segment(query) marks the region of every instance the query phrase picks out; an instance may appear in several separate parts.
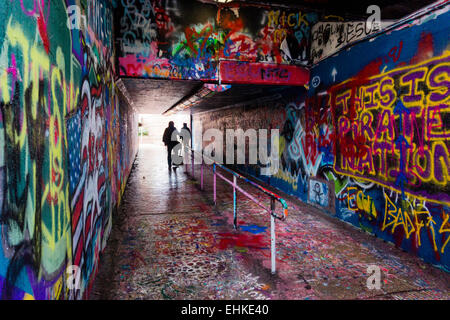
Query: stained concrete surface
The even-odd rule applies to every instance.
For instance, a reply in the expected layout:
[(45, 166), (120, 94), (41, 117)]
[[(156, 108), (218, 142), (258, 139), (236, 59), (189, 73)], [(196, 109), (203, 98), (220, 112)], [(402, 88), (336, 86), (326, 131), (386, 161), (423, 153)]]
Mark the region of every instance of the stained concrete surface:
[[(218, 179), (218, 199), (216, 208), (212, 203), (212, 173), (208, 170), (204, 171), (204, 191), (200, 191), (199, 184), (184, 173), (184, 166), (169, 172), (166, 163), (166, 153), (163, 147), (151, 145), (141, 145), (119, 212), (113, 218), (113, 229), (105, 251), (101, 257), (99, 270), (90, 298), (95, 299), (449, 299), (450, 275), (393, 246), (330, 217), (318, 209), (288, 197), (289, 217), (285, 222), (277, 221), (277, 275), (272, 275), (270, 271), (270, 219), (267, 213), (242, 195), (238, 195), (238, 216), (239, 230), (233, 230), (233, 200), (231, 187)], [(367, 268), (371, 264), (381, 269), (381, 290), (368, 290), (367, 285)], [(249, 186), (242, 187), (268, 204), (269, 198)], [(194, 175), (199, 178), (199, 167)]]

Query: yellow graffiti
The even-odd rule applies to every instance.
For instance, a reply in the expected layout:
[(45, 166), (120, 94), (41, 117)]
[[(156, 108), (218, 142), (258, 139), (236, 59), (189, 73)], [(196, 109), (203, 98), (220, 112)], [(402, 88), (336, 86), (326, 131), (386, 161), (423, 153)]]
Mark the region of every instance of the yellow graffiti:
[[(450, 224), (448, 223), (449, 221), (449, 214), (445, 214), (445, 217), (439, 231), (440, 234), (445, 233), (450, 233)], [(441, 253), (444, 253), (444, 249), (448, 243), (450, 239), (450, 235), (449, 235), (443, 245), (441, 249)], [(445, 226), (447, 227), (444, 227)]]
[[(447, 50), (443, 55), (432, 58), (415, 65), (402, 67), (369, 78), (364, 85), (355, 84), (356, 88), (350, 89), (353, 79), (342, 82), (331, 89), (337, 112), (336, 119), (338, 144), (342, 143), (351, 152), (343, 152), (336, 154), (333, 167), (337, 173), (365, 181), (373, 182), (390, 190), (423, 200), (445, 205), (449, 204), (447, 197), (437, 197), (433, 194), (429, 196), (406, 187), (403, 191), (397, 183), (397, 172), (404, 172), (407, 177), (407, 183), (411, 186), (423, 185), (425, 189), (432, 190), (436, 188), (447, 190), (450, 183), (450, 151), (447, 143), (450, 136), (450, 128), (445, 120), (450, 112), (450, 90), (448, 86), (450, 75), (447, 70), (450, 63), (446, 60), (450, 55)], [(393, 109), (399, 97), (409, 113), (402, 113)], [(397, 141), (401, 134), (406, 142), (403, 150)], [(349, 141), (355, 141), (358, 152), (353, 153)], [(402, 118), (402, 133), (399, 122)], [(353, 111), (353, 119), (348, 115)]]
[[(391, 226), (391, 234), (395, 231), (398, 226), (402, 226), (405, 232), (406, 239), (410, 238), (411, 234), (414, 234), (416, 238), (418, 247), (422, 245), (421, 236), (422, 228), (426, 228), (430, 233), (431, 237), (430, 241), (435, 252), (439, 251), (436, 241), (436, 235), (435, 228), (437, 224), (425, 205), (425, 201), (419, 201), (401, 200), (402, 206), (398, 207), (385, 192), (385, 214), (383, 222), (382, 231)], [(450, 233), (449, 215), (444, 213), (443, 214), (443, 220), (439, 230), (439, 234)], [(450, 240), (450, 234), (442, 245), (440, 251), (443, 255), (446, 246)]]
[(31, 295), (27, 293), (25, 293), (23, 299), (24, 300), (35, 300), (34, 296)]
[[(352, 211), (356, 211), (360, 210), (368, 214), (372, 218), (376, 218), (378, 215), (375, 207), (375, 203), (370, 196), (366, 196), (362, 190), (358, 190), (357, 187), (347, 187), (347, 205), (348, 209)], [(356, 207), (352, 205), (356, 201)]]
[(405, 230), (406, 239), (409, 239), (411, 233), (416, 230), (410, 216), (406, 210), (401, 208), (397, 208), (397, 207), (385, 193), (385, 200), (386, 198), (385, 207), (385, 214), (383, 222), (382, 231), (384, 231), (387, 227), (392, 226), (391, 233), (394, 233), (395, 229), (399, 226), (403, 226), (404, 232)]
[[(428, 215), (427, 218), (427, 225), (426, 225), (431, 232), (432, 233), (433, 243), (433, 247), (436, 252), (437, 250), (437, 248), (435, 236), (434, 225), (436, 224), (431, 215)], [(419, 237), (420, 239), (420, 234)]]
[(357, 195), (356, 198), (357, 207), (361, 210), (371, 215), (375, 218), (377, 217), (377, 212), (375, 208), (375, 204), (373, 200), (372, 200), (370, 196), (365, 196), (363, 192), (360, 190)]
[(273, 176), (284, 181), (288, 183), (292, 186), (293, 190), (296, 191), (298, 187), (297, 180), (298, 179), (297, 177), (293, 177), (290, 173), (285, 171), (281, 169), (279, 169), (277, 173)]
[[(65, 162), (64, 155), (66, 143), (64, 136), (65, 128), (64, 118), (67, 105), (67, 91), (69, 87), (65, 81), (65, 71), (66, 67), (62, 50), (58, 47), (55, 54), (56, 65), (52, 66), (49, 55), (45, 52), (40, 42), (34, 40), (31, 45), (20, 25), (13, 25), (10, 20), (6, 29), (6, 36), (0, 57), (8, 63), (11, 54), (11, 59), (20, 57), (21, 61), (17, 65), (17, 80), (23, 88), (30, 88), (29, 94), (23, 89), (20, 90), (22, 104), (27, 100), (25, 94), (29, 95), (30, 107), (21, 109), (22, 123), (18, 130), (9, 123), (5, 123), (5, 134), (12, 138), (12, 143), (19, 145), (25, 156), (22, 169), (24, 173), (29, 172), (32, 178), (30, 182), (29, 199), (26, 210), (26, 227), (34, 238), (34, 223), (41, 223), (42, 229), (41, 258), (42, 268), (40, 277), (54, 273), (68, 261), (67, 256), (71, 259), (71, 230), (70, 215), (68, 195), (68, 187), (64, 173)], [(27, 156), (30, 151), (29, 146), (30, 139), (43, 139), (48, 153), (38, 155), (48, 160), (48, 172), (36, 172), (36, 163)], [(33, 137), (28, 135), (29, 118), (37, 121), (38, 117), (45, 118), (49, 136), (43, 137)], [(4, 69), (0, 79), (1, 99), (6, 103), (11, 101), (12, 79)], [(51, 93), (49, 102), (46, 94), (42, 94), (40, 82), (47, 80)], [(37, 206), (41, 206), (42, 221), (35, 221), (34, 213)], [(42, 179), (44, 187), (41, 199), (35, 199), (37, 189), (42, 187), (41, 182)], [(70, 88), (72, 99), (76, 99), (75, 90), (72, 84)], [(77, 102), (72, 100), (73, 105)]]

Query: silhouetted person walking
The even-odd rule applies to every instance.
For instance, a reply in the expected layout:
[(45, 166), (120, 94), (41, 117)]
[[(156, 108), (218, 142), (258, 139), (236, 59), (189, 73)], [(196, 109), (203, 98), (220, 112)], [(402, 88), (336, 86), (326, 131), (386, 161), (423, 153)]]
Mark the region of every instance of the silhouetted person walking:
[(191, 132), (188, 126), (187, 127), (187, 123), (183, 123), (183, 126), (181, 130), (188, 130), (186, 131), (190, 134), (188, 135), (191, 135)]
[(171, 168), (172, 162), (172, 150), (179, 142), (176, 140), (172, 141), (172, 136), (175, 131), (177, 134), (177, 129), (175, 128), (174, 123), (173, 121), (170, 121), (168, 126), (165, 130), (163, 136), (163, 142), (167, 148), (168, 157), (167, 155), (167, 157), (169, 170)]
[(191, 136), (191, 132), (187, 125), (187, 123), (183, 123), (183, 126), (180, 131), (180, 137), (183, 141), (183, 144), (189, 146), (190, 146)]

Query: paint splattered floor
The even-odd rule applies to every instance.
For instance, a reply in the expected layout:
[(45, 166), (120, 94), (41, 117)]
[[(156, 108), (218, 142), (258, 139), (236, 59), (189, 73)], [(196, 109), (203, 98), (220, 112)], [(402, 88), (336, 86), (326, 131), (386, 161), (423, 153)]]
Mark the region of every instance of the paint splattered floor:
[[(113, 220), (114, 226), (106, 249), (100, 261), (100, 268), (91, 295), (91, 299), (450, 299), (450, 274), (424, 263), (418, 258), (326, 215), (315, 208), (289, 199), (290, 214), (286, 221), (277, 223), (277, 274), (273, 276), (270, 271), (270, 220), (268, 214), (242, 195), (238, 195), (238, 231), (233, 230), (232, 188), (218, 179), (218, 207), (212, 206), (212, 174), (205, 170), (205, 191), (200, 191), (198, 181), (193, 181), (184, 172), (184, 166), (172, 173), (167, 169), (165, 149), (151, 145), (142, 145), (127, 187), (120, 210)], [(379, 266), (382, 274), (381, 290), (369, 290), (366, 285), (368, 276), (366, 268), (370, 265)], [(245, 187), (248, 191), (269, 203), (269, 199), (250, 187)]]

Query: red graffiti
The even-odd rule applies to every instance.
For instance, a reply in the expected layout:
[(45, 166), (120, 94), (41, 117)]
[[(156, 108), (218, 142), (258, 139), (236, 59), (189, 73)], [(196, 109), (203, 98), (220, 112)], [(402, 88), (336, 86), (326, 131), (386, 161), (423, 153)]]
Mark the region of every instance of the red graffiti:
[[(185, 29), (185, 34), (187, 45), (191, 50), (193, 53), (202, 52), (203, 52), (205, 46), (206, 46), (207, 42), (214, 30), (212, 25), (211, 24), (207, 24), (200, 32), (197, 32), (194, 27), (190, 28), (189, 27)], [(196, 49), (195, 44), (194, 46), (195, 41), (200, 43), (200, 48)]]
[[(392, 59), (394, 63), (397, 62), (400, 56), (403, 46), (403, 41), (400, 41), (399, 46), (395, 46), (391, 48), (388, 54), (388, 57), (392, 58)], [(386, 63), (388, 62), (388, 58), (385, 59)]]
[[(358, 111), (362, 109), (361, 100), (358, 94), (358, 89), (369, 82), (370, 77), (378, 74), (382, 63), (382, 59), (377, 59), (361, 70), (352, 80), (347, 83), (333, 87), (330, 91), (331, 101), (331, 106), (334, 114), (336, 114), (337, 106), (339, 104), (344, 106), (344, 111), (339, 123), (334, 119), (334, 126), (339, 129), (339, 134), (335, 135), (336, 143), (340, 145), (342, 155), (347, 158), (361, 158), (367, 156), (367, 149), (365, 145), (365, 138), (363, 133), (358, 132), (358, 128), (362, 128), (363, 124), (358, 119)], [(338, 100), (337, 96), (337, 92), (350, 88), (350, 94), (346, 96), (341, 96)]]
[(50, 45), (47, 33), (47, 29), (46, 25), (44, 21), (43, 15), (41, 9), (40, 10), (40, 15), (41, 16), (37, 17), (38, 28), (46, 53), (48, 54), (50, 49)]
[(243, 234), (223, 233), (219, 233), (220, 241), (218, 245), (219, 249), (223, 250), (226, 249), (235, 247), (252, 248), (262, 249), (268, 247), (268, 239), (264, 239), (264, 235), (251, 235)]
[(423, 32), (421, 35), (420, 40), (418, 44), (418, 48), (416, 53), (414, 57), (410, 60), (409, 64), (416, 64), (427, 59), (429, 59), (433, 57), (433, 37), (431, 34)]
[(157, 5), (154, 9), (155, 13), (155, 18), (157, 27), (160, 31), (160, 34), (164, 35), (167, 39), (170, 35), (174, 30), (174, 26), (170, 18), (166, 13), (164, 9), (158, 6)]
[(302, 85), (306, 84), (309, 80), (309, 71), (305, 68), (293, 65), (278, 65), (259, 63), (253, 63), (230, 61), (223, 61), (220, 65), (220, 76), (223, 83), (241, 83), (264, 84), (277, 84)]

